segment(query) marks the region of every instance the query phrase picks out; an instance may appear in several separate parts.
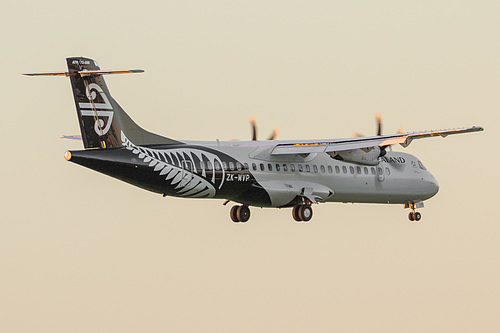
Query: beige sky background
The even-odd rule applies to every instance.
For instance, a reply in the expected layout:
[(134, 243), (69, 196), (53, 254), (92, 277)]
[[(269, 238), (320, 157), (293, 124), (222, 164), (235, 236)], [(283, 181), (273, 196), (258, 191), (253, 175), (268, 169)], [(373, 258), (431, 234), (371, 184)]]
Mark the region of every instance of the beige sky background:
[[(0, 303), (0, 332), (498, 332), (500, 328), (500, 234), (498, 204), (498, 157), (500, 62), (500, 1), (481, 1), (56, 1), (27, 2), (6, 0), (0, 13), (1, 42), (0, 91), (2, 102), (1, 140)], [(249, 139), (248, 115), (256, 116), (262, 139), (277, 125), (282, 139), (349, 137), (354, 130), (370, 135), (375, 132), (374, 112), (383, 113), (385, 134), (395, 132), (401, 127), (408, 131), (478, 125), (486, 127), (483, 133), (416, 141), (404, 151), (418, 155), (440, 182), (440, 193), (425, 204), (422, 223), (409, 223), (403, 206), (328, 204), (316, 205), (311, 223), (294, 223), (290, 210), (253, 209), (250, 223), (234, 225), (221, 201), (163, 198), (63, 160), (65, 150), (82, 148), (81, 142), (59, 140), (59, 135), (80, 134), (69, 81), (65, 78), (31, 78), (18, 75), (23, 72), (66, 70), (65, 57), (84, 56), (96, 59), (103, 69), (144, 68), (145, 74), (106, 77), (110, 91), (130, 116), (146, 129), (179, 139)]]

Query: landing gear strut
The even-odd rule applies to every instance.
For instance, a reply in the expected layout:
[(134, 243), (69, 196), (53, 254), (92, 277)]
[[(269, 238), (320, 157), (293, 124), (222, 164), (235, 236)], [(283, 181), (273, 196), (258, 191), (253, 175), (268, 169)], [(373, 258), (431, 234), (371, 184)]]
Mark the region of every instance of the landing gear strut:
[(412, 211), (409, 213), (408, 217), (410, 221), (417, 221), (417, 222), (421, 220), (421, 213), (415, 211), (415, 203), (409, 203), (408, 206), (409, 209), (410, 207)]
[(295, 205), (292, 210), (292, 215), (295, 221), (300, 222), (302, 221), (307, 222), (311, 220), (313, 213), (312, 208), (310, 205), (306, 204), (307, 205)]
[(232, 207), (230, 212), (230, 216), (233, 222), (246, 222), (249, 220), (250, 216), (250, 210), (248, 206), (244, 205), (236, 205)]

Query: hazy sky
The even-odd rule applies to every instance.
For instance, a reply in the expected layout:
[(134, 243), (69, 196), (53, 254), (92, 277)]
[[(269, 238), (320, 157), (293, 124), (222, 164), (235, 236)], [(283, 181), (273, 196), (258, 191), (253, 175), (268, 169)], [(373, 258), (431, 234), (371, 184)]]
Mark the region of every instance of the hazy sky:
[[(498, 332), (500, 328), (500, 229), (498, 221), (499, 158), (496, 143), (500, 127), (500, 2), (494, 1), (77, 1), (4, 2), (0, 14), (2, 120), (0, 126), (2, 157), (0, 243), (0, 332)], [(395, 133), (401, 126), (408, 131), (478, 125), (486, 127), (483, 133), (415, 141), (405, 152), (418, 155), (440, 182), (440, 193), (426, 203), (421, 223), (408, 223), (407, 212), (401, 205), (323, 204), (315, 207), (311, 223), (294, 223), (289, 209), (253, 209), (250, 223), (236, 225), (229, 220), (230, 205), (222, 207), (222, 200), (190, 200), (160, 197), (63, 160), (65, 150), (83, 148), (80, 142), (60, 140), (59, 136), (80, 133), (68, 78), (31, 78), (18, 75), (23, 72), (66, 70), (65, 57), (84, 56), (96, 59), (103, 69), (142, 68), (145, 74), (105, 77), (112, 95), (134, 120), (147, 129), (176, 139), (249, 139), (248, 115), (255, 115), (262, 139), (277, 125), (282, 139), (349, 137), (354, 130), (368, 135), (375, 132), (374, 112), (384, 115), (384, 133)]]

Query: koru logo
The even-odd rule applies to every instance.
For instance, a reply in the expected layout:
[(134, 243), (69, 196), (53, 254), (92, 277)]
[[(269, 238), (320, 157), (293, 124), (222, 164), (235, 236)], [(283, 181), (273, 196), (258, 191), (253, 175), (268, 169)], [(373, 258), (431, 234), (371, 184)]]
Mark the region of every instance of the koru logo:
[[(86, 91), (86, 95), (90, 103), (79, 103), (80, 112), (82, 116), (87, 116), (97, 118), (94, 125), (94, 129), (96, 133), (100, 136), (105, 135), (109, 130), (111, 126), (114, 113), (112, 106), (107, 97), (100, 86), (94, 83), (92, 83), (87, 86)], [(95, 103), (96, 98), (98, 93), (104, 102), (105, 103)], [(102, 118), (107, 118), (106, 123)]]

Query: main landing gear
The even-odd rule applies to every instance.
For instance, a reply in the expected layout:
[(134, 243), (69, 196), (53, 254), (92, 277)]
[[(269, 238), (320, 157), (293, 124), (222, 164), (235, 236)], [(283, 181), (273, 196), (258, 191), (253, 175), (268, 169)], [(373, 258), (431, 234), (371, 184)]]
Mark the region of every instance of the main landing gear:
[(295, 221), (299, 222), (304, 221), (302, 222), (307, 222), (311, 220), (313, 213), (311, 205), (307, 204), (303, 205), (295, 205), (292, 209), (292, 215)]
[(405, 208), (409, 208), (412, 210), (409, 214), (408, 217), (410, 221), (417, 221), (417, 222), (421, 220), (421, 213), (415, 211), (416, 206), (415, 203), (411, 202), (407, 204), (405, 204)]
[(250, 210), (248, 206), (246, 205), (236, 205), (231, 208), (230, 212), (230, 216), (233, 222), (246, 222), (249, 220), (250, 216)]

